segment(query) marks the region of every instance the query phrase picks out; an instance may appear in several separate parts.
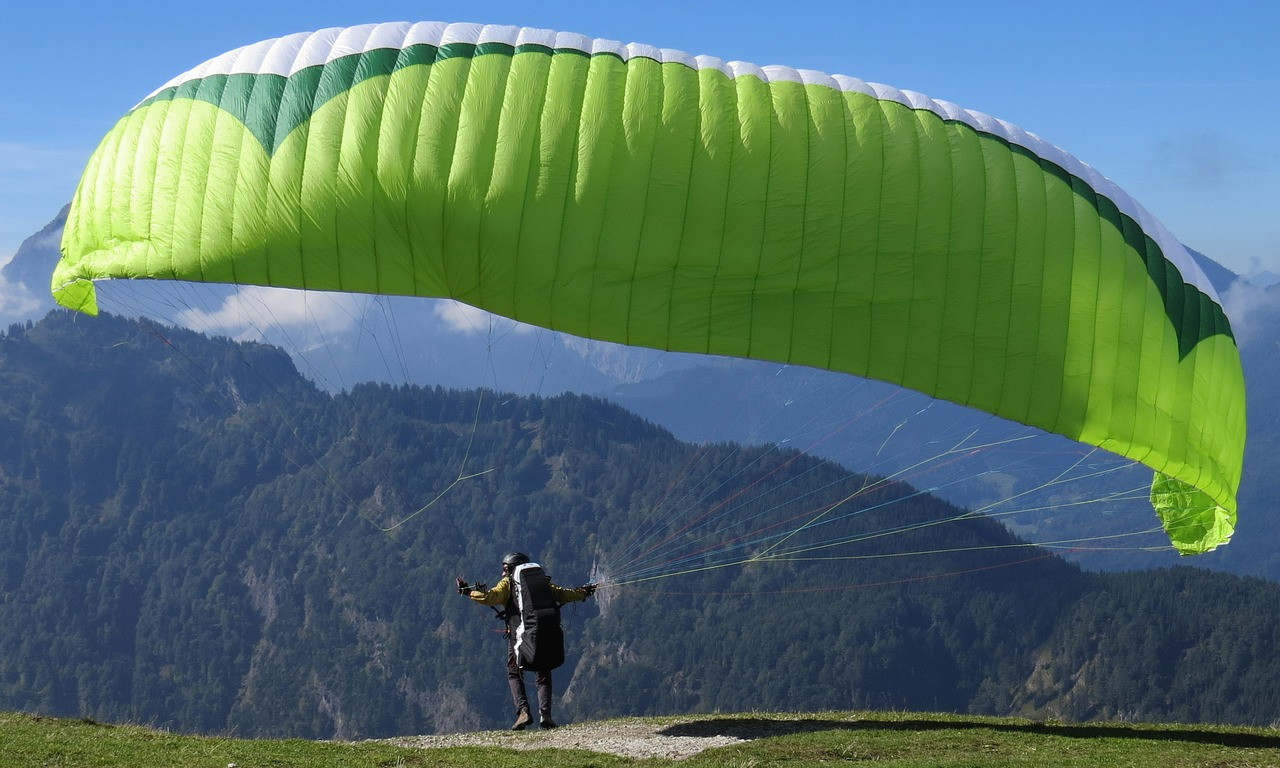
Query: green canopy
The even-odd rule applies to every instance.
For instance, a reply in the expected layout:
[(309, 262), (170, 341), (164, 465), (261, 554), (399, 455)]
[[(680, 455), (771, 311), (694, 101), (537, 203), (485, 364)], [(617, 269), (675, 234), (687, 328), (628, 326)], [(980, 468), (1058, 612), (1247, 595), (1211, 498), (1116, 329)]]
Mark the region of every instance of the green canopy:
[(1153, 502), (1176, 548), (1188, 554), (1226, 543), (1234, 527), (1245, 432), (1245, 397), (1239, 353), (1216, 294), (1183, 246), (1123, 191), (1063, 151), (1004, 122), (916, 94), (845, 77), (689, 56), (675, 51), (526, 28), (404, 23), (325, 30), (260, 43), (220, 56), (169, 82), (122, 118), (90, 159), (69, 216), (52, 292), (66, 306), (95, 313), (94, 280), (127, 276), (452, 298), (514, 319), (582, 336), (656, 348), (765, 359), (836, 370), (889, 381), (1113, 451), (1154, 468)]

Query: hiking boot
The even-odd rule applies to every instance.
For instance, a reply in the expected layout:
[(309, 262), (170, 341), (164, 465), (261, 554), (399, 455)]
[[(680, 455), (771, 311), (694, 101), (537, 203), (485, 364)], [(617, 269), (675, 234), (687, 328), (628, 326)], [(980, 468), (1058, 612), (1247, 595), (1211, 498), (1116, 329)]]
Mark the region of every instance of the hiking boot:
[(558, 724), (553, 721), (549, 715), (541, 717), (540, 726), (543, 729), (550, 729), (557, 728)]
[(522, 730), (527, 726), (532, 723), (532, 719), (528, 710), (523, 709), (518, 712), (516, 720), (510, 730), (517, 731)]

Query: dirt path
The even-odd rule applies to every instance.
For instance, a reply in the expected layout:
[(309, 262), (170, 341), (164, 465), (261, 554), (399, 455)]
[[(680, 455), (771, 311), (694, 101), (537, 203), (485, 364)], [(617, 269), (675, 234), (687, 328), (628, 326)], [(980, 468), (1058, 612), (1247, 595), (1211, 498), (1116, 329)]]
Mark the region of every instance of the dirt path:
[(549, 731), (534, 729), (521, 732), (493, 731), (383, 739), (378, 742), (413, 748), (440, 748), (460, 746), (495, 746), (523, 750), (552, 748), (588, 750), (628, 757), (682, 759), (710, 748), (730, 745), (756, 738), (779, 735), (796, 731), (795, 725), (774, 716), (767, 719), (723, 719), (712, 716), (655, 722), (631, 720), (568, 725)]

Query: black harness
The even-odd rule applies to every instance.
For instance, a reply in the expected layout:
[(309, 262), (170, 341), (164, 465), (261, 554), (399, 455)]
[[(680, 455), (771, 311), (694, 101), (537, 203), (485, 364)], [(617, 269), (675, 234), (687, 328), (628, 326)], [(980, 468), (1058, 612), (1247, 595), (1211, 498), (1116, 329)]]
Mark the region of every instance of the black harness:
[(502, 611), (495, 611), (507, 624), (507, 633), (518, 666), (523, 669), (547, 671), (557, 668), (564, 663), (564, 642), (560, 619), (561, 604), (556, 600), (549, 578), (538, 563), (525, 563), (514, 568), (511, 573), (511, 597)]

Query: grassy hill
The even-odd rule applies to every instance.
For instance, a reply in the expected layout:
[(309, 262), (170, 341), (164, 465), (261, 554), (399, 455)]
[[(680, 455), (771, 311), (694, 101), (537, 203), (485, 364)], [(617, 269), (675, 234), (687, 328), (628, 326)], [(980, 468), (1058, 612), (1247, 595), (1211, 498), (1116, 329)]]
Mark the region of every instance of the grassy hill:
[[(384, 766), (440, 766), (448, 768), (494, 768), (539, 765), (578, 767), (683, 765), (692, 768), (731, 766), (807, 766), (868, 762), (881, 766), (1100, 766), (1161, 766), (1168, 768), (1199, 766), (1280, 766), (1280, 733), (1273, 729), (1135, 724), (1077, 725), (1016, 719), (910, 713), (843, 712), (808, 714), (749, 714), (619, 720), (580, 724), (549, 732), (465, 734), (469, 743), (513, 746), (410, 747), (378, 742), (354, 743), (182, 736), (134, 726), (116, 726), (88, 720), (62, 720), (22, 714), (0, 714), (0, 768), (38, 766), (155, 767), (237, 766), (377, 768)], [(576, 744), (599, 745), (645, 737), (669, 740), (734, 740), (729, 746), (715, 746), (679, 760), (666, 757), (641, 758), (556, 746)]]

